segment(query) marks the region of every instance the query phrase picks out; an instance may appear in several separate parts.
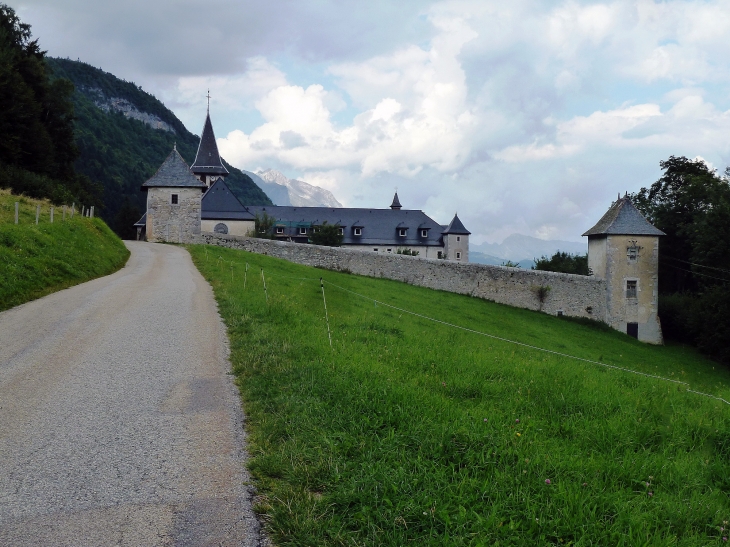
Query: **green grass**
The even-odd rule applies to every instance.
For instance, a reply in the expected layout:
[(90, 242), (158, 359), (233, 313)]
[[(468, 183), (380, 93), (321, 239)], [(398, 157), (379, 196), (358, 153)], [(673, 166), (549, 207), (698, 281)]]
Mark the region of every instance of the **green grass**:
[[(244, 401), (251, 468), (261, 495), (258, 507), (277, 546), (402, 545), (664, 545), (693, 546), (723, 544), (722, 521), (730, 521), (730, 407), (720, 401), (688, 392), (685, 386), (530, 349), (429, 321), (338, 289), (335, 285), (407, 310), (546, 349), (689, 383), (692, 389), (730, 400), (730, 373), (689, 348), (680, 346), (651, 347), (600, 325), (583, 324), (458, 295), (382, 280), (315, 269), (264, 256), (215, 247), (189, 246), (196, 264), (213, 286), (230, 337), (232, 366)], [(334, 350), (329, 347), (319, 276), (324, 278)], [(263, 291), (260, 269), (266, 274), (268, 304)], [(244, 290), (244, 264), (250, 264)]]
[[(0, 310), (4, 310), (70, 286), (114, 272), (126, 263), (129, 252), (119, 238), (99, 219), (84, 218), (77, 212), (72, 220), (69, 213), (64, 221), (61, 207), (55, 207), (54, 223), (50, 223), (49, 212), (50, 202), (12, 195), (7, 190), (0, 190)], [(19, 225), (14, 224), (14, 205), (16, 201), (20, 204)], [(35, 223), (36, 205), (41, 205), (41, 215), (38, 226)]]

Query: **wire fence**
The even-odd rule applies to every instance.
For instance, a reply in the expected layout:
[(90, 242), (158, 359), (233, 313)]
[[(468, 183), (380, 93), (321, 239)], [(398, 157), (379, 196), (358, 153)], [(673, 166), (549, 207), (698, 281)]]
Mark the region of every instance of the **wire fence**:
[[(322, 292), (329, 343), (334, 351), (324, 290), (325, 284), (356, 297), (373, 302), (375, 306), (380, 306), (448, 327), (528, 349), (594, 365), (617, 371), (675, 384), (684, 387), (686, 392), (719, 401), (730, 406), (730, 402), (723, 398), (707, 393), (691, 389), (689, 383), (683, 381), (643, 372), (581, 357), (529, 344), (459, 325), (397, 306), (388, 303), (341, 286), (322, 278), (313, 278), (293, 276), (286, 276), (267, 272), (266, 277), (271, 278), (286, 279), (291, 280), (319, 282)], [(265, 286), (264, 271), (262, 267), (261, 276), (268, 306), (268, 293)], [(247, 272), (249, 263), (245, 263)], [(235, 261), (231, 261), (232, 268)]]

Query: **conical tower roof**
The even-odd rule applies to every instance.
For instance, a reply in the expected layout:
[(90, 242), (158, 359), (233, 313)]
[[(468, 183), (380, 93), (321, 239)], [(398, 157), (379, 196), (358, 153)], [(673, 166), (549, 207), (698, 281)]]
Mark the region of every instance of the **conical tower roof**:
[(402, 207), (398, 197), (397, 191), (396, 191), (391, 205), (390, 206), (391, 209), (396, 210), (400, 210)]
[(456, 213), (452, 220), (445, 231), (441, 233), (446, 234), (469, 235), (471, 234), (464, 226), (463, 224)]
[(225, 176), (229, 174), (228, 170), (224, 167), (221, 161), (210, 117), (208, 111), (195, 160), (190, 168), (193, 173), (197, 175), (221, 175)]
[(175, 147), (165, 160), (154, 175), (142, 185), (142, 189), (153, 187), (187, 187), (206, 188), (206, 185), (196, 178), (191, 172), (184, 160)]
[(627, 195), (613, 203), (609, 209), (594, 227), (585, 232), (582, 236), (611, 235), (650, 235), (661, 236), (666, 234), (647, 221), (641, 213), (633, 204)]

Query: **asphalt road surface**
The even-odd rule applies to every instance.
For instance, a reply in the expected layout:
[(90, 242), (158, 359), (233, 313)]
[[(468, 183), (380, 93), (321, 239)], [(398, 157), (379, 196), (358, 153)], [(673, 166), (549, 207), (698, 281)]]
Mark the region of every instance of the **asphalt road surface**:
[(252, 489), (247, 486), (240, 402), (229, 371), (226, 335), (211, 291), (184, 249), (168, 245), (128, 242), (132, 254), (127, 266), (118, 272), (0, 313), (0, 546), (223, 545), (259, 546), (259, 526), (251, 508)]

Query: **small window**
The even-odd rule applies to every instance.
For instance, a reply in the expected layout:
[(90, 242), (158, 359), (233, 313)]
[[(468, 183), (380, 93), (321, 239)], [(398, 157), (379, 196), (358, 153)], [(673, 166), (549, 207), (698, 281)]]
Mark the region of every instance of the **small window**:
[(457, 242), (460, 242), (460, 236), (457, 236), (456, 239)]
[(340, 227), (339, 229), (338, 227), (338, 234), (340, 235), (344, 235), (344, 228)]
[(443, 253), (442, 251), (438, 251), (437, 253), (437, 257), (438, 259), (442, 259), (443, 257)]
[(627, 255), (629, 262), (636, 262), (638, 257), (638, 247), (634, 246), (630, 247), (628, 247), (627, 251)]
[(219, 223), (215, 225), (214, 230), (215, 233), (224, 234), (228, 234), (228, 228), (226, 224), (222, 223)]
[(362, 232), (362, 229), (360, 228), (354, 228), (354, 235), (357, 236), (361, 236)]
[(398, 233), (399, 236), (402, 237), (406, 237), (407, 231), (407, 229), (403, 228), (399, 228)]
[(307, 233), (307, 228), (305, 227), (300, 227), (299, 230), (299, 234), (302, 235), (306, 235)]
[(563, 310), (558, 310), (557, 312), (557, 316), (560, 317), (562, 317), (564, 314)]
[(424, 238), (428, 237), (428, 230), (424, 229), (422, 229), (421, 232), (421, 237)]
[(626, 283), (626, 297), (629, 298), (637, 298), (637, 281), (635, 280), (627, 280)]
[(378, 252), (378, 248), (374, 248), (373, 250), (374, 252)]
[(171, 194), (171, 204), (176, 205), (178, 204), (179, 196), (178, 194)]
[(284, 234), (284, 227), (278, 226), (276, 228), (276, 234), (280, 235), (283, 234)]
[(461, 252), (456, 252), (456, 259), (459, 260), (461, 259)]
[(392, 251), (391, 247), (390, 249), (389, 247), (387, 250), (388, 253), (391, 253)]

